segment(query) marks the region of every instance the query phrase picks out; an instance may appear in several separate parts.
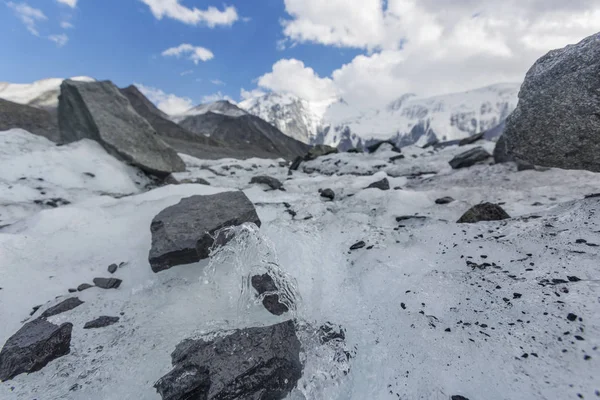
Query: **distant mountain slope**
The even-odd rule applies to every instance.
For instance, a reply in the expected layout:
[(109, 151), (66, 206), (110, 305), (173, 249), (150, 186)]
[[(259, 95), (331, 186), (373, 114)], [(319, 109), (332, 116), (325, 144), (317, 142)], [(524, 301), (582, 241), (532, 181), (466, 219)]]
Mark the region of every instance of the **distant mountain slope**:
[(45, 110), (1, 99), (0, 100), (0, 131), (6, 131), (10, 129), (17, 128), (23, 129), (36, 135), (43, 136), (52, 141), (57, 142), (59, 139), (59, 134), (58, 123), (55, 115)]
[(192, 116), (205, 114), (211, 112), (216, 114), (220, 114), (233, 117), (237, 117), (242, 116), (248, 114), (248, 113), (234, 104), (226, 100), (220, 100), (215, 102), (203, 104), (196, 106), (179, 115), (172, 116), (172, 118), (175, 122), (179, 122), (188, 117)]
[[(29, 105), (34, 107), (45, 108), (50, 108), (55, 109), (58, 105), (58, 96), (60, 93), (60, 86), (64, 79), (58, 78), (42, 79), (29, 84), (17, 84), (4, 82), (0, 82), (0, 98), (21, 104)], [(75, 77), (69, 79), (77, 81), (94, 81), (95, 79), (88, 77)]]

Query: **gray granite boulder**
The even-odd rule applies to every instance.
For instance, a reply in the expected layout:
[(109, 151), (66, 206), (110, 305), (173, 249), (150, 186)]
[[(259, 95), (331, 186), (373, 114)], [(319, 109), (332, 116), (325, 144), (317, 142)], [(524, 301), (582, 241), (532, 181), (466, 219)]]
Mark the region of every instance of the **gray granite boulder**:
[(292, 320), (275, 325), (237, 330), (228, 336), (216, 338), (208, 342), (203, 340), (185, 340), (178, 345), (172, 355), (173, 370), (156, 382), (154, 386), (164, 400), (198, 399), (207, 400), (265, 400), (277, 400), (284, 399), (296, 385), (302, 374), (302, 365), (300, 361), (301, 345), (296, 334), (296, 327)]
[(462, 153), (454, 157), (449, 163), (453, 169), (467, 168), (472, 166), (478, 163), (486, 160), (491, 157), (492, 157), (486, 150), (481, 147), (477, 147)]
[(214, 242), (213, 234), (222, 228), (241, 225), (249, 221), (259, 226), (261, 222), (253, 205), (242, 191), (234, 191), (205, 196), (198, 195), (182, 199), (179, 203), (163, 210), (151, 222), (152, 243), (149, 255), (149, 261), (153, 271), (158, 272), (179, 265), (193, 263), (203, 259), (208, 258), (210, 249)]
[(482, 203), (474, 206), (465, 213), (457, 222), (460, 223), (475, 223), (483, 221), (497, 221), (512, 218), (504, 210), (503, 208), (496, 204), (490, 203)]
[(516, 109), (507, 120), (503, 137), (506, 142), (508, 154), (516, 160), (526, 161), (535, 165), (568, 169), (581, 169), (600, 172), (600, 33), (596, 33), (576, 44), (560, 49), (551, 51), (536, 62), (528, 72), (519, 93), (519, 101)]
[(71, 297), (44, 311), (41, 315), (42, 318), (48, 318), (60, 314), (64, 312), (69, 311), (85, 303), (76, 297)]
[(72, 323), (65, 323), (59, 326), (51, 323), (43, 319), (36, 319), (26, 324), (12, 336), (8, 340), (0, 352), (0, 381), (4, 381), (9, 380), (22, 373), (29, 373), (41, 370), (45, 366), (50, 362), (55, 359), (70, 353), (70, 346), (72, 327)]
[(171, 173), (185, 170), (185, 165), (174, 150), (162, 141), (148, 121), (143, 118), (135, 111), (126, 97), (122, 95), (118, 88), (109, 81), (97, 82), (78, 82), (66, 79), (61, 85), (61, 94), (59, 98), (58, 116), (61, 140), (67, 143), (72, 142), (85, 138), (92, 139), (98, 142), (113, 156), (137, 166), (146, 172), (160, 176), (165, 176)]

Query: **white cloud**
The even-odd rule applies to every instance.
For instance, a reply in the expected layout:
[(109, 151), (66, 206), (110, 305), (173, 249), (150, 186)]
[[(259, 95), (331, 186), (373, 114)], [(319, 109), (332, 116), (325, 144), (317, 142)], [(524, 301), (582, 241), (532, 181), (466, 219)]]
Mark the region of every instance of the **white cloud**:
[(40, 36), (36, 26), (36, 22), (47, 20), (47, 18), (44, 13), (40, 10), (32, 7), (25, 3), (21, 3), (7, 2), (7, 6), (13, 10), (26, 27), (29, 32), (36, 36)]
[(170, 48), (162, 52), (162, 56), (174, 56), (178, 58), (184, 55), (190, 60), (194, 62), (196, 65), (201, 61), (206, 61), (210, 60), (214, 58), (214, 54), (209, 50), (203, 47), (195, 46), (190, 45), (192, 44), (182, 44), (176, 47)]
[(222, 12), (212, 5), (205, 10), (201, 10), (195, 7), (191, 8), (182, 5), (180, 0), (139, 0), (149, 6), (150, 10), (156, 19), (160, 20), (164, 17), (171, 18), (190, 25), (204, 24), (212, 28), (218, 25), (230, 26), (239, 19), (236, 8), (232, 6), (225, 7)]
[(77, 4), (78, 0), (57, 0), (57, 2), (68, 6), (72, 8), (75, 8)]
[(70, 29), (74, 28), (74, 25), (69, 22), (65, 21), (64, 21), (60, 23), (60, 27), (64, 29)]
[(209, 95), (203, 96), (201, 103), (210, 103), (221, 100), (226, 100), (234, 104), (238, 104), (229, 96), (225, 95), (221, 92), (220, 91)]
[(286, 40), (278, 42), (279, 49), (297, 43), (316, 43), (329, 46), (361, 49), (365, 52), (334, 71), (327, 77), (321, 77), (298, 60), (281, 60), (273, 65), (273, 70), (258, 78), (258, 86), (265, 89), (293, 93), (308, 100), (322, 98), (334, 93), (361, 108), (381, 106), (407, 92), (430, 95), (466, 90), (499, 82), (519, 82), (536, 59), (552, 49), (576, 42), (600, 30), (600, 0), (505, 0), (500, 4), (496, 0), (329, 0), (283, 0), (289, 17), (281, 23)]
[(162, 111), (170, 115), (175, 115), (183, 113), (194, 106), (194, 105), (191, 99), (186, 97), (179, 97), (173, 94), (168, 94), (161, 90), (156, 88), (147, 86), (137, 83), (134, 85), (151, 101)]
[(55, 42), (58, 47), (62, 47), (67, 44), (69, 39), (67, 35), (65, 34), (54, 34), (56, 35), (52, 35), (48, 36), (48, 39), (54, 42)]
[(244, 89), (245, 88), (241, 88), (240, 92), (240, 96), (242, 100), (244, 100), (263, 96), (267, 93), (266, 92), (259, 89), (254, 89), (249, 91)]
[(192, 70), (187, 70), (182, 72), (181, 71), (180, 76), (184, 76), (188, 75), (193, 74), (194, 71)]
[(212, 84), (219, 86), (220, 85), (226, 85), (226, 83), (218, 79), (214, 79), (210, 81)]

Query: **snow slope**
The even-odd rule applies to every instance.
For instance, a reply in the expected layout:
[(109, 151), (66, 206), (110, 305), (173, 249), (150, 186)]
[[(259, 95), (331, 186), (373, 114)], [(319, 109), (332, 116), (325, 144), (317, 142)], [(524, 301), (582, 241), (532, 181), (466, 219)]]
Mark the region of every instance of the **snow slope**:
[[(0, 82), (0, 98), (11, 101), (16, 103), (29, 105), (42, 108), (56, 108), (58, 105), (58, 96), (60, 93), (60, 86), (63, 80), (60, 78), (51, 78), (47, 79), (41, 80), (28, 84), (19, 84), (4, 82)], [(74, 77), (69, 79), (87, 82), (94, 81), (93, 78), (81, 76), (82, 77)]]
[[(275, 267), (287, 276), (299, 298), (294, 318), (318, 326), (326, 321), (343, 325), (352, 355), (347, 374), (340, 370), (324, 347), (301, 337), (305, 367), (302, 379), (288, 399), (423, 399), (446, 400), (457, 394), (470, 399), (505, 400), (595, 398), (600, 368), (600, 317), (598, 264), (600, 237), (600, 198), (582, 199), (587, 194), (600, 191), (598, 173), (558, 170), (516, 172), (515, 165), (479, 165), (463, 170), (451, 170), (446, 163), (456, 154), (472, 147), (450, 147), (437, 151), (407, 147), (404, 160), (388, 161), (395, 154), (384, 146), (375, 154), (336, 154), (306, 163), (287, 180), (287, 169), (272, 160), (201, 160), (183, 156), (189, 170), (177, 177), (205, 177), (212, 185), (167, 186), (126, 197), (93, 196), (60, 208), (39, 211), (0, 231), (0, 320), (0, 343), (17, 330), (34, 305), (43, 304), (38, 313), (67, 296), (67, 289), (105, 275), (108, 264), (126, 262), (114, 275), (124, 281), (118, 290), (89, 289), (76, 295), (86, 303), (76, 309), (50, 318), (50, 322), (73, 322), (72, 353), (54, 361), (40, 371), (0, 384), (1, 399), (160, 399), (151, 386), (170, 369), (170, 354), (180, 340), (224, 329), (275, 323), (285, 318), (271, 315), (243, 287), (244, 277)], [(243, 189), (256, 206), (263, 225), (259, 230), (247, 228), (210, 260), (153, 274), (147, 260), (150, 243), (150, 221), (161, 210), (192, 194), (210, 194), (233, 189)], [(482, 201), (504, 202), (512, 220), (458, 226), (455, 221), (471, 206)], [(261, 185), (249, 185), (250, 177), (267, 174), (283, 180), (286, 191), (265, 191)], [(84, 323), (101, 315), (120, 315), (119, 323), (101, 330), (82, 330)], [(395, 190), (363, 189), (385, 176)], [(334, 202), (323, 201), (317, 191), (330, 186), (337, 194)], [(448, 205), (436, 205), (434, 199), (450, 194), (458, 200)], [(396, 222), (396, 217), (416, 214), (427, 219)], [(31, 177), (47, 173), (46, 167), (31, 166)], [(350, 252), (348, 247), (362, 239), (368, 247)], [(7, 154), (26, 145), (5, 143)], [(32, 141), (30, 151), (39, 151), (42, 144)], [(490, 266), (472, 269), (466, 261)], [(571, 312), (582, 319), (570, 322), (566, 317)], [(298, 214), (292, 219), (284, 203)], [(568, 275), (582, 280), (569, 283)], [(553, 278), (568, 282), (551, 284)], [(415, 177), (416, 172), (432, 174)]]

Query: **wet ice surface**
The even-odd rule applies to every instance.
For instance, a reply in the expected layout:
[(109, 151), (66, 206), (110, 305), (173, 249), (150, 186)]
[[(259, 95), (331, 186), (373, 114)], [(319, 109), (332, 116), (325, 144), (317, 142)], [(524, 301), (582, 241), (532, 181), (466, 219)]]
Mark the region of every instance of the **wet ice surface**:
[[(71, 354), (50, 363), (41, 371), (0, 384), (0, 399), (160, 399), (151, 386), (170, 369), (170, 354), (182, 339), (235, 328), (271, 324), (286, 319), (268, 314), (248, 283), (252, 274), (271, 272), (295, 300), (293, 316), (315, 328), (328, 321), (345, 327), (347, 347), (355, 354), (348, 364), (333, 361), (338, 355), (334, 349), (319, 344), (309, 326), (300, 329), (306, 370), (291, 399), (445, 399), (458, 394), (472, 399), (560, 399), (595, 398), (600, 372), (600, 317), (599, 278), (600, 226), (600, 198), (582, 200), (585, 195), (600, 191), (600, 175), (586, 172), (557, 170), (516, 172), (515, 165), (481, 165), (453, 172), (446, 162), (471, 146), (438, 150), (405, 149), (406, 159), (388, 162), (396, 154), (383, 147), (376, 155), (344, 154), (328, 156), (302, 165), (311, 173), (297, 172), (290, 179), (278, 160), (229, 160), (203, 161), (185, 157), (189, 172), (177, 177), (202, 177), (212, 184), (168, 186), (117, 199), (88, 192), (85, 198), (55, 209), (44, 209), (0, 231), (0, 342), (18, 330), (34, 305), (44, 304), (35, 316), (67, 295), (67, 289), (99, 277), (109, 277), (108, 264), (126, 262), (113, 276), (124, 280), (119, 290), (89, 289), (76, 295), (86, 303), (49, 321), (74, 323)], [(153, 274), (148, 263), (151, 219), (160, 211), (189, 195), (210, 193), (241, 188), (255, 204), (263, 224), (259, 231), (248, 227), (210, 260)], [(482, 201), (502, 202), (513, 220), (460, 226), (454, 222), (471, 206)], [(286, 191), (264, 191), (266, 187), (248, 184), (253, 175), (270, 175), (283, 181)], [(84, 323), (103, 315), (122, 317), (116, 325), (96, 330), (83, 330)], [(390, 182), (391, 191), (363, 188), (386, 176)], [(318, 189), (333, 188), (337, 200), (330, 202), (319, 197)], [(449, 205), (435, 205), (435, 199), (449, 195), (457, 200)], [(416, 214), (429, 218), (396, 222), (396, 217)], [(351, 252), (349, 247), (362, 239), (368, 246)], [(438, 174), (415, 177), (408, 175), (432, 171)], [(284, 203), (297, 214), (293, 219)], [(570, 322), (569, 312), (579, 317)]]

